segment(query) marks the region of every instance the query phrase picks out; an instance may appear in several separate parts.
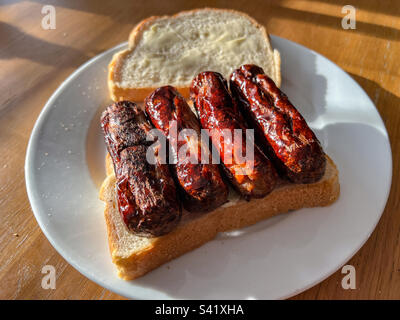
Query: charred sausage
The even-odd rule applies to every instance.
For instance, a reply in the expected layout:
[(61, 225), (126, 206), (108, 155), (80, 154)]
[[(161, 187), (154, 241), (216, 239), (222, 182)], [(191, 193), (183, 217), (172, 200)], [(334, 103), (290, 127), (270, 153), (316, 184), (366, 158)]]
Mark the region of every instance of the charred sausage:
[(167, 164), (162, 164), (158, 157), (153, 165), (147, 161), (146, 155), (150, 142), (145, 139), (152, 128), (145, 115), (134, 103), (127, 101), (122, 101), (109, 106), (101, 116), (101, 124), (107, 147), (113, 161), (117, 181), (116, 186), (118, 207), (122, 218), (129, 230), (139, 235), (150, 236), (159, 236), (170, 232), (178, 223), (181, 217), (181, 209), (178, 199), (175, 185)]
[(274, 162), (279, 171), (286, 176), (293, 182), (300, 183), (311, 183), (319, 180), (324, 175), (326, 164), (326, 158), (319, 141), (302, 116), (292, 104), (287, 97), (264, 72), (262, 68), (254, 65), (243, 65), (232, 73), (230, 77), (230, 87), (233, 96), (251, 127), (255, 128), (258, 141), (263, 149)]
[[(274, 167), (271, 163), (254, 144), (253, 141), (246, 141), (245, 135), (247, 127), (245, 121), (239, 112), (228, 90), (226, 81), (221, 74), (214, 72), (202, 72), (194, 78), (190, 90), (190, 95), (193, 102), (198, 113), (202, 127), (209, 130), (213, 145), (218, 152), (223, 165), (224, 171), (234, 187), (247, 199), (251, 197), (262, 197), (271, 192), (276, 184), (277, 180), (277, 174)], [(246, 148), (251, 148), (254, 150), (252, 162), (245, 161), (241, 161), (241, 156), (246, 153)], [(223, 135), (227, 132), (230, 133), (230, 137), (234, 136), (235, 130), (239, 130), (241, 137), (241, 143), (228, 139)], [(231, 151), (225, 152), (231, 146)]]
[(202, 212), (211, 210), (221, 205), (227, 201), (228, 189), (221, 177), (218, 164), (213, 164), (210, 151), (208, 145), (204, 144), (201, 135), (201, 129), (199, 121), (185, 100), (173, 86), (165, 86), (157, 89), (146, 98), (145, 103), (145, 110), (151, 122), (168, 140), (172, 156), (176, 162), (173, 166), (173, 173), (181, 190), (184, 208), (191, 212)]

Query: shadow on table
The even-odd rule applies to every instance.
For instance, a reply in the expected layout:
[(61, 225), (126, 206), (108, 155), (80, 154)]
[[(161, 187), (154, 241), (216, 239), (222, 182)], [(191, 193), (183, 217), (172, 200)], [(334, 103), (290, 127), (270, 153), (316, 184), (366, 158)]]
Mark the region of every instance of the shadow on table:
[[(377, 13), (382, 13), (387, 14), (393, 16), (400, 16), (400, 5), (395, 5), (389, 1), (376, 1), (354, 0), (350, 1), (346, 0), (335, 0), (335, 5), (341, 6), (350, 5), (354, 6), (357, 9), (365, 10), (370, 12)], [(311, 2), (325, 2), (331, 4), (333, 0), (308, 0)], [(309, 5), (312, 6), (312, 4)]]
[[(267, 25), (271, 18), (276, 18), (298, 20), (325, 26), (342, 31), (341, 22), (343, 15), (341, 12), (341, 6), (348, 4), (345, 0), (339, 0), (332, 11), (332, 15), (320, 14), (309, 11), (289, 8), (279, 5), (283, 2), (282, 0), (270, 1), (255, 1), (245, 2), (241, 0), (217, 1), (209, 1), (189, 2), (185, 0), (177, 0), (173, 2), (173, 6), (169, 1), (147, 0), (144, 6), (142, 2), (134, 1), (115, 1), (105, 2), (99, 5), (98, 1), (92, 0), (86, 1), (65, 1), (56, 4), (62, 7), (80, 11), (84, 11), (112, 17), (119, 23), (134, 24), (147, 17), (157, 15), (173, 14), (179, 11), (205, 7), (229, 8), (247, 12), (262, 24)], [(400, 40), (399, 30), (394, 28), (361, 21), (357, 20), (356, 30), (346, 30), (350, 32), (366, 34), (372, 36), (385, 39), (396, 40)], [(357, 2), (352, 5), (358, 8), (373, 12), (380, 12), (394, 16), (400, 15), (400, 8), (383, 1), (377, 2)], [(316, 0), (310, 2), (309, 7), (311, 10)], [(137, 21), (131, 20), (133, 15)], [(322, 0), (322, 2), (330, 2), (327, 0)], [(268, 12), (267, 16), (264, 12)]]
[[(31, 36), (20, 29), (4, 22), (0, 22), (0, 37), (4, 44), (0, 50), (0, 60), (4, 60), (16, 58), (21, 58), (37, 62), (46, 65), (59, 65), (60, 61), (59, 57), (64, 55), (66, 66), (73, 67), (79, 66), (84, 61), (89, 59), (90, 57), (81, 51), (73, 48), (56, 44)], [(10, 40), (15, 42), (11, 43), (10, 44)], [(71, 57), (75, 57), (75, 59), (71, 59)]]
[(340, 10), (331, 12), (339, 17), (328, 15), (315, 13), (302, 10), (295, 9), (289, 8), (279, 8), (276, 16), (279, 16), (280, 18), (287, 19), (303, 21), (314, 24), (320, 26), (324, 26), (332, 28), (338, 31), (342, 31), (351, 32), (358, 34), (363, 34), (383, 39), (395, 40), (399, 41), (400, 37), (400, 30), (391, 27), (383, 26), (372, 23), (359, 21), (358, 19), (356, 22), (356, 30), (344, 30), (341, 25), (343, 16)]

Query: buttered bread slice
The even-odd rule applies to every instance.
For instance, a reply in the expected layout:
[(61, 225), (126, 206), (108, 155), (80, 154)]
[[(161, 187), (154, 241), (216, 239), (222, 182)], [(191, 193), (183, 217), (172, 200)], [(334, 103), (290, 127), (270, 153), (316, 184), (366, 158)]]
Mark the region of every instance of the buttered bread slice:
[(280, 67), (280, 56), (278, 50), (272, 49), (266, 29), (246, 14), (231, 10), (205, 8), (192, 11), (182, 12), (174, 16), (152, 17), (145, 20), (138, 24), (130, 34), (128, 49), (115, 54), (109, 66), (109, 88), (111, 98), (115, 101), (126, 100), (141, 101), (151, 92), (158, 87), (169, 84), (177, 88), (183, 96), (188, 97), (190, 84), (194, 76), (203, 71), (210, 70), (219, 72), (228, 78), (231, 72), (239, 66), (245, 64), (255, 64), (261, 67), (275, 82), (279, 87), (281, 82)]

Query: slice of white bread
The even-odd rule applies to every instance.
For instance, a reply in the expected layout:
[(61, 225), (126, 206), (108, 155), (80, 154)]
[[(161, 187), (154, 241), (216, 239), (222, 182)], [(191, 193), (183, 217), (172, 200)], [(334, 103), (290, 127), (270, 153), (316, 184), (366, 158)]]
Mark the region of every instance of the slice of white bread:
[(231, 198), (231, 202), (211, 212), (190, 219), (187, 215), (177, 228), (170, 233), (161, 237), (151, 238), (138, 237), (128, 231), (123, 222), (118, 210), (116, 199), (115, 184), (116, 180), (110, 158), (106, 160), (107, 177), (103, 182), (100, 192), (100, 199), (105, 202), (105, 219), (107, 224), (109, 245), (112, 258), (118, 270), (118, 275), (123, 279), (128, 280), (137, 278), (156, 268), (162, 264), (196, 248), (213, 239), (218, 233), (241, 228), (254, 224), (264, 219), (293, 210), (309, 207), (326, 206), (331, 204), (338, 198), (340, 190), (338, 171), (333, 161), (327, 155), (327, 165), (325, 174), (320, 181), (310, 184), (294, 184), (282, 182), (273, 192), (261, 199), (253, 199), (248, 202), (240, 199)]
[(231, 72), (239, 66), (245, 64), (255, 64), (263, 68), (267, 75), (271, 77), (279, 87), (281, 83), (280, 64), (280, 55), (278, 51), (272, 48), (265, 28), (257, 23), (254, 19), (243, 13), (231, 10), (206, 8), (189, 11), (185, 11), (172, 16), (151, 17), (139, 23), (132, 31), (129, 38), (129, 48), (115, 54), (109, 66), (108, 82), (111, 99), (115, 101), (127, 100), (136, 101), (141, 101), (156, 88), (165, 85), (171, 85), (177, 88), (184, 97), (188, 98), (191, 81), (199, 72), (209, 70), (216, 71), (228, 78)]

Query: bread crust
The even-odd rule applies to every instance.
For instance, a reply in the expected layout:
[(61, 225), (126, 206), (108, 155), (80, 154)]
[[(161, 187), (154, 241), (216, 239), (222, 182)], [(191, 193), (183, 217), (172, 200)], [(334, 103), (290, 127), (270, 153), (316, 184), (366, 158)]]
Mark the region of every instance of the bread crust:
[[(268, 34), (265, 27), (259, 24), (256, 20), (245, 13), (230, 9), (225, 9), (209, 8), (205, 8), (183, 11), (170, 16), (166, 15), (162, 16), (152, 16), (141, 21), (134, 27), (129, 36), (128, 45), (128, 49), (119, 52), (114, 55), (108, 67), (108, 83), (110, 98), (114, 101), (130, 100), (133, 101), (142, 101), (153, 91), (158, 87), (128, 88), (123, 88), (117, 85), (117, 79), (125, 56), (132, 50), (133, 50), (139, 41), (143, 32), (147, 29), (148, 25), (159, 19), (170, 18), (175, 18), (184, 15), (195, 13), (200, 11), (221, 12), (227, 12), (243, 16), (249, 20), (256, 28), (260, 30), (274, 55), (274, 65), (276, 84), (279, 88), (281, 85), (281, 72), (280, 68), (281, 64), (280, 54), (277, 49), (272, 48), (269, 35)], [(189, 98), (189, 86), (185, 87), (181, 87), (177, 86), (177, 88), (184, 98)]]
[[(327, 168), (325, 176), (318, 182), (310, 184), (282, 184), (267, 196), (261, 199), (253, 199), (249, 202), (241, 200), (229, 207), (221, 207), (209, 213), (201, 215), (196, 218), (182, 223), (172, 232), (161, 237), (153, 238), (145, 240), (145, 245), (138, 246), (138, 248), (122, 255), (121, 250), (125, 243), (120, 243), (122, 229), (117, 227), (116, 222), (120, 219), (115, 197), (115, 177), (110, 160), (106, 160), (107, 172), (110, 173), (104, 181), (100, 191), (100, 199), (105, 202), (105, 217), (107, 228), (109, 245), (112, 259), (117, 268), (119, 277), (126, 280), (138, 278), (161, 265), (212, 240), (218, 233), (242, 228), (279, 214), (298, 209), (308, 207), (328, 206), (337, 200), (340, 190), (338, 171), (333, 161), (327, 155)], [(141, 239), (132, 235), (132, 241)]]

